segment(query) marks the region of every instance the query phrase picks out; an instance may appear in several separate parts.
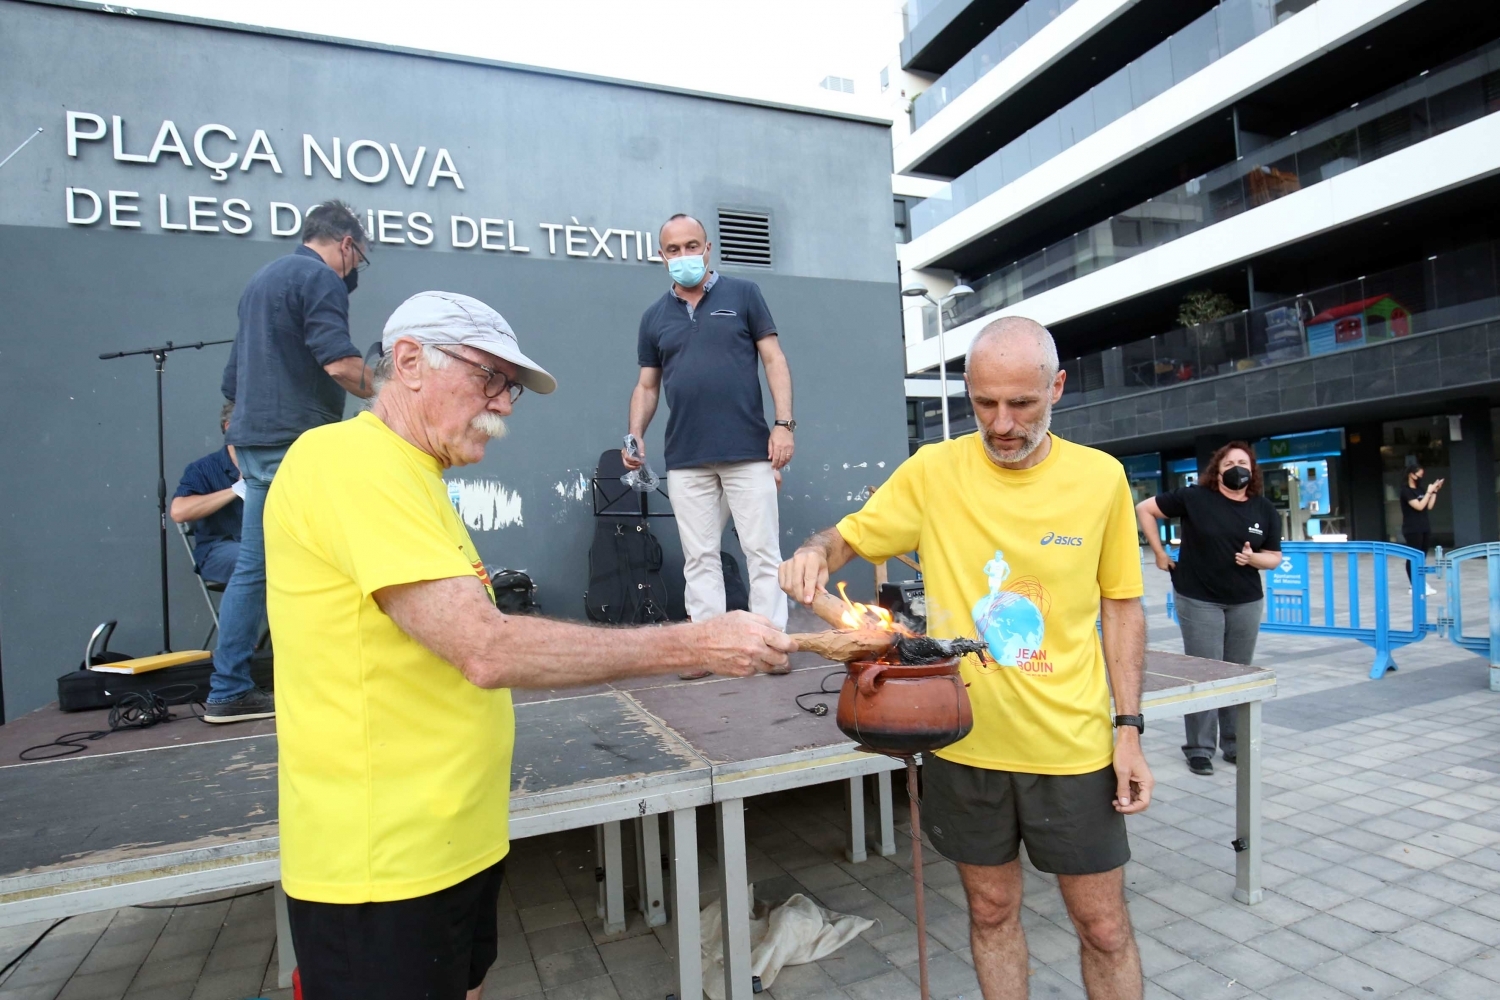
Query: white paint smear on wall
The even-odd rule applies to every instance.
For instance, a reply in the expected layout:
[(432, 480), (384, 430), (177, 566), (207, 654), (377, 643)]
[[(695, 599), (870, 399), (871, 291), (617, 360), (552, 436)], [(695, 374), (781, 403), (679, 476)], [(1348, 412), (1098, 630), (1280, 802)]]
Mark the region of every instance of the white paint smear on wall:
[(506, 527), (522, 525), (522, 500), (518, 493), (508, 490), (496, 480), (449, 480), (449, 493), (463, 522), (472, 530), (491, 531)]
[(554, 484), (554, 490), (560, 497), (580, 502), (584, 501), (589, 491), (589, 483), (582, 473), (579, 473), (574, 481), (559, 481)]

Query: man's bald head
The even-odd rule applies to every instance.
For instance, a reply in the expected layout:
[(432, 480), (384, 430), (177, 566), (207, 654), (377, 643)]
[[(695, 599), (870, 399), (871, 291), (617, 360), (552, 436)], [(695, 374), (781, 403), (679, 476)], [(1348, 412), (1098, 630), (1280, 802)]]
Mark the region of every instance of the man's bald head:
[(973, 338), (966, 354), (965, 371), (973, 371), (976, 362), (982, 365), (993, 360), (1009, 365), (1016, 364), (1035, 363), (1039, 380), (1044, 384), (1051, 384), (1061, 367), (1054, 339), (1047, 329), (1033, 320), (1017, 316), (1007, 316), (989, 323)]
[(662, 225), (658, 235), (658, 244), (666, 245), (669, 226), (675, 231), (680, 231), (685, 237), (692, 234), (694, 228), (701, 241), (706, 242), (707, 238), (706, 228), (700, 220), (686, 213), (675, 213)]

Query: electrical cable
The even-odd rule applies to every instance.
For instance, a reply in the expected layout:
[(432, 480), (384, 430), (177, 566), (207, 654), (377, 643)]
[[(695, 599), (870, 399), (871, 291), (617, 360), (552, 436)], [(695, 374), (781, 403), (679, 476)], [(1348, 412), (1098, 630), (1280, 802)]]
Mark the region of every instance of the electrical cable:
[(22, 961), (55, 929), (73, 917), (69, 916), (61, 918), (48, 927), (19, 954), (0, 969), (0, 982), (3, 982), (4, 977)]
[(258, 889), (217, 898), (184, 903), (150, 904), (133, 904), (131, 908), (144, 909), (172, 909), (199, 906), (239, 899), (257, 895), (270, 891), (272, 887), (268, 885)]
[[(130, 729), (143, 729), (192, 717), (200, 717), (190, 701), (198, 691), (198, 685), (182, 683), (139, 692), (129, 692), (121, 696), (110, 710), (107, 729), (66, 733), (49, 742), (25, 748), (18, 755), (20, 760), (30, 762), (53, 760), (85, 752), (87, 743), (102, 739), (114, 732)], [(173, 716), (170, 710), (171, 704), (189, 704), (189, 714)]]
[(794, 696), (794, 701), (798, 708), (815, 716), (824, 716), (828, 714), (829, 708), (826, 702), (816, 702), (810, 706), (803, 703), (802, 698), (820, 695), (838, 694), (838, 688), (831, 690), (826, 687), (827, 681), (833, 677), (842, 677), (846, 672), (844, 668), (837, 668), (824, 675), (820, 680), (819, 690), (803, 692)]

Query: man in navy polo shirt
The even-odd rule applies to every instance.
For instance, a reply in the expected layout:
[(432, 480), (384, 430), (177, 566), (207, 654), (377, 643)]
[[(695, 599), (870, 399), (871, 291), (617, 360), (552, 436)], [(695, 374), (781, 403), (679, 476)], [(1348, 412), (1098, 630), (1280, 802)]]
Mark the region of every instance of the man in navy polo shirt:
[[(226, 444), (218, 450), (194, 461), (186, 467), (169, 508), (169, 515), (175, 523), (193, 522), (195, 571), (207, 582), (226, 584), (234, 570), (239, 553), (243, 511), (243, 502), (234, 485), (241, 480), (233, 447)], [(234, 403), (226, 403), (221, 413), (221, 432), (226, 433)]]
[[(687, 613), (696, 622), (726, 613), (726, 603), (720, 549), (722, 531), (721, 504), (726, 500), (746, 558), (751, 610), (784, 630), (789, 612), (777, 579), (780, 560), (776, 475), (791, 459), (795, 448), (791, 375), (773, 319), (757, 284), (709, 270), (711, 246), (702, 223), (685, 213), (672, 216), (660, 229), (660, 253), (673, 282), (665, 294), (644, 312), (638, 334), (639, 379), (630, 401), (629, 431), (642, 443), (640, 457), (624, 455), (626, 467), (638, 468), (644, 460), (644, 436), (664, 387), (669, 408), (665, 452), (670, 494), (684, 553)], [(775, 411), (774, 427), (767, 427), (758, 366), (763, 364)]]
[(240, 554), (220, 605), (220, 628), (204, 721), (228, 723), (274, 716), (274, 697), (256, 686), (251, 676), (251, 662), (265, 615), (266, 588), (262, 511), (273, 477), (286, 451), (305, 430), (341, 420), (348, 392), (367, 399), (374, 393), (370, 373), (349, 335), (349, 294), (356, 287), (361, 268), (368, 264), (365, 233), (358, 217), (341, 201), (328, 201), (307, 211), (300, 247), (262, 267), (248, 283), (238, 305), (239, 327), (222, 380), (223, 395), (236, 404), (226, 439), (233, 446), (246, 490)]

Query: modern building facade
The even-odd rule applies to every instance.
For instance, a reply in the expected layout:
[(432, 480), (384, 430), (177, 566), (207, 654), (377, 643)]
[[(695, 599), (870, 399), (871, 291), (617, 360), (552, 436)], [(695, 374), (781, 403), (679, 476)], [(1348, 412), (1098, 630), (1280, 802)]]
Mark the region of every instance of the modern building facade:
[[(1046, 324), (1056, 336), (1069, 378), (1052, 425), (1058, 433), (1124, 458), (1139, 496), (1191, 480), (1208, 454), (1228, 439), (1250, 439), (1274, 477), (1277, 498), (1300, 531), (1399, 541), (1398, 487), (1410, 455), (1448, 484), (1432, 520), (1437, 543), (1450, 545), (1497, 539), (1496, 404), (1500, 394), (1500, 5), (1436, 0), (910, 0), (901, 69), (928, 81), (911, 105), (911, 132), (894, 146), (897, 173), (943, 182), (934, 194), (909, 207), (910, 239), (898, 249), (903, 272), (941, 298), (959, 281), (974, 291), (945, 305), (943, 344), (952, 373), (974, 334), (996, 316), (1025, 315)], [(909, 437), (912, 448), (940, 436), (937, 316), (917, 299), (905, 312)], [(959, 383), (949, 385), (954, 432), (973, 427)]]
[[(619, 447), (634, 383), (639, 316), (669, 285), (654, 245), (658, 225), (678, 210), (704, 218), (722, 270), (758, 281), (776, 319), (797, 387), (798, 453), (783, 482), (782, 528), (788, 545), (855, 509), (877, 470), (901, 460), (901, 361), (887, 122), (505, 64), (83, 4), (0, 1), (0, 159), (18, 149), (0, 169), (0, 652), (5, 714), (13, 717), (55, 697), (55, 677), (77, 667), (93, 626), (117, 618), (115, 648), (141, 655), (159, 650), (155, 375), (150, 357), (99, 361), (102, 352), (234, 337), (238, 296), (258, 267), (295, 247), (299, 215), (325, 198), (342, 197), (367, 217), (372, 262), (350, 304), (356, 345), (373, 344), (394, 307), (414, 292), (436, 288), (472, 294), (497, 307), (518, 330), (527, 352), (559, 376), (557, 394), (524, 398), (484, 464), (451, 471), (449, 484), (486, 564), (531, 572), (546, 614), (582, 618), (593, 524), (592, 477), (601, 452)], [(169, 492), (188, 462), (219, 447), (220, 378), (227, 346), (170, 354), (165, 369), (165, 447)], [(197, 647), (211, 624), (185, 551), (169, 537), (173, 645)], [(677, 533), (666, 518), (652, 522), (671, 558)], [(665, 411), (653, 422), (647, 452), (661, 456)], [(869, 572), (851, 584), (869, 594)]]

